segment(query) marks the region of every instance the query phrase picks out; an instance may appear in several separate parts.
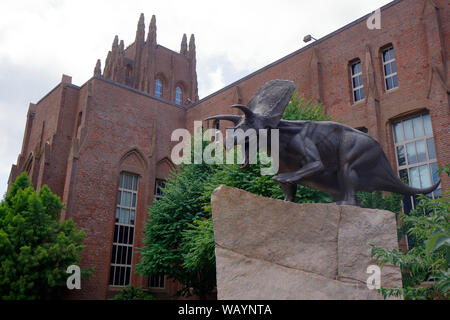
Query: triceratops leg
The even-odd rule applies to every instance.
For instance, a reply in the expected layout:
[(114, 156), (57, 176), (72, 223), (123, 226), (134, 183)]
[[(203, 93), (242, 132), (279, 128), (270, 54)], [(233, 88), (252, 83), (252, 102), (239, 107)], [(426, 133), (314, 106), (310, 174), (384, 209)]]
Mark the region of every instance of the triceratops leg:
[(342, 200), (337, 202), (337, 204), (342, 205), (352, 205), (357, 206), (358, 202), (356, 196), (356, 192), (358, 184), (358, 176), (356, 171), (352, 169), (350, 164), (346, 163), (348, 164), (343, 164), (342, 168), (338, 171), (338, 178), (341, 191), (344, 196)]
[(297, 190), (297, 186), (296, 184), (280, 183), (279, 183), (282, 190), (285, 196), (284, 200), (286, 201), (293, 202), (295, 201), (295, 197)]

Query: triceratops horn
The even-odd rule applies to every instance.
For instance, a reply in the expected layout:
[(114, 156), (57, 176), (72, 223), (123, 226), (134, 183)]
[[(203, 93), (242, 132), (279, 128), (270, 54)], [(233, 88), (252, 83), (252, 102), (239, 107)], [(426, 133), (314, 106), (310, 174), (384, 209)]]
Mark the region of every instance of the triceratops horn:
[(240, 110), (244, 113), (247, 118), (249, 118), (253, 116), (253, 113), (247, 106), (243, 105), (237, 104), (230, 107), (235, 108), (236, 108)]
[(210, 120), (225, 120), (233, 122), (236, 125), (242, 118), (241, 116), (233, 115), (216, 115), (218, 116), (214, 116), (204, 119), (205, 121)]

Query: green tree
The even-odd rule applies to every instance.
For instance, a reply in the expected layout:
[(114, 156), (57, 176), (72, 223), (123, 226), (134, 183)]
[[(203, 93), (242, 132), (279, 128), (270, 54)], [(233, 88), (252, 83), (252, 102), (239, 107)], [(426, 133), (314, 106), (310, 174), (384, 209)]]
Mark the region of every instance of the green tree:
[(149, 208), (149, 218), (146, 224), (144, 241), (145, 247), (140, 250), (141, 262), (137, 267), (137, 271), (146, 275), (165, 275), (180, 282), (184, 287), (178, 294), (183, 295), (196, 294), (203, 298), (214, 286), (211, 282), (210, 277), (199, 270), (191, 270), (183, 267), (186, 247), (183, 241), (183, 231), (188, 230), (194, 221), (207, 217), (207, 213), (203, 209), (203, 203), (199, 200), (204, 191), (203, 186), (208, 176), (212, 172), (213, 167), (205, 164), (193, 165), (181, 165), (178, 171), (172, 173), (166, 184), (163, 199), (155, 200), (153, 205)]
[(50, 299), (57, 298), (65, 287), (68, 275), (66, 271), (69, 265), (79, 265), (80, 257), (79, 253), (83, 248), (84, 232), (77, 230), (72, 220), (60, 222), (60, 211), (64, 208), (58, 196), (54, 195), (47, 186), (43, 186), (38, 192), (34, 190), (27, 175), (23, 172), (11, 186), (4, 199), (0, 204), (0, 299), (18, 300), (27, 299)]

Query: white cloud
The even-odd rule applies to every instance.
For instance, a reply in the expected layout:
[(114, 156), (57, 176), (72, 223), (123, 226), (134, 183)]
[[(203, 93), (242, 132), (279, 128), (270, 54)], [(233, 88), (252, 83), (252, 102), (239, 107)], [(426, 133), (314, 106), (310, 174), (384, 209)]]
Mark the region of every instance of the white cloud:
[[(128, 45), (134, 41), (138, 17), (141, 12), (145, 13), (147, 26), (152, 14), (157, 16), (158, 43), (178, 51), (183, 33), (195, 33), (197, 49), (199, 92), (202, 97), (304, 46), (302, 38), (308, 32), (319, 38), (372, 11), (389, 2), (388, 0), (324, 0), (320, 1), (278, 0), (232, 0), (222, 1), (200, 0), (191, 1), (171, 0), (159, 1), (137, 0), (77, 0), (1, 0), (0, 5), (0, 78), (8, 69), (9, 90), (0, 90), (0, 134), (2, 138), (0, 153), (0, 197), (6, 188), (7, 174), (20, 149), (28, 103), (35, 102), (58, 83), (62, 73), (71, 75), (75, 84), (81, 85), (91, 77), (97, 59), (101, 58), (103, 62), (116, 34)], [(21, 72), (15, 72), (10, 68), (15, 68)]]

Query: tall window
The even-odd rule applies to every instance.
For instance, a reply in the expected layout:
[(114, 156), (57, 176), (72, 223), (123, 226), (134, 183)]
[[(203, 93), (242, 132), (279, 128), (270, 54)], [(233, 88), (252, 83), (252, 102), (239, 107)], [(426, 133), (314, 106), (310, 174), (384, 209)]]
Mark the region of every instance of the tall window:
[(157, 79), (155, 83), (155, 96), (160, 98), (162, 95), (162, 84), (160, 79)]
[[(438, 167), (437, 163), (435, 146), (430, 117), (431, 116), (427, 113), (405, 120), (398, 122), (394, 124), (394, 133), (395, 145), (399, 175), (404, 182), (415, 188), (428, 188), (439, 180)], [(408, 212), (415, 207), (415, 197), (406, 197), (404, 201), (404, 211)], [(439, 188), (428, 196), (438, 197), (442, 195), (442, 190)]]
[(180, 105), (182, 104), (182, 89), (180, 87), (176, 87), (176, 93), (175, 100), (175, 104)]
[(111, 264), (110, 271), (110, 277), (109, 284), (115, 286), (126, 286), (130, 283), (135, 225), (136, 210), (138, 187), (138, 176), (127, 173), (121, 173), (120, 177), (117, 200), (115, 219), (115, 224)]
[(398, 87), (398, 83), (397, 70), (395, 56), (394, 47), (390, 47), (382, 51), (383, 65), (384, 73), (386, 90), (390, 90)]
[[(148, 288), (164, 289), (165, 287), (165, 276), (163, 275), (151, 275), (148, 280)], [(156, 179), (155, 184), (155, 189), (154, 196), (156, 199), (160, 199), (164, 196), (163, 194), (163, 190), (165, 187), (165, 181), (160, 179)]]
[(364, 89), (362, 73), (362, 66), (361, 61), (357, 61), (351, 64), (351, 68), (352, 85), (353, 89), (353, 99), (355, 103), (364, 99), (365, 95), (364, 94)]

